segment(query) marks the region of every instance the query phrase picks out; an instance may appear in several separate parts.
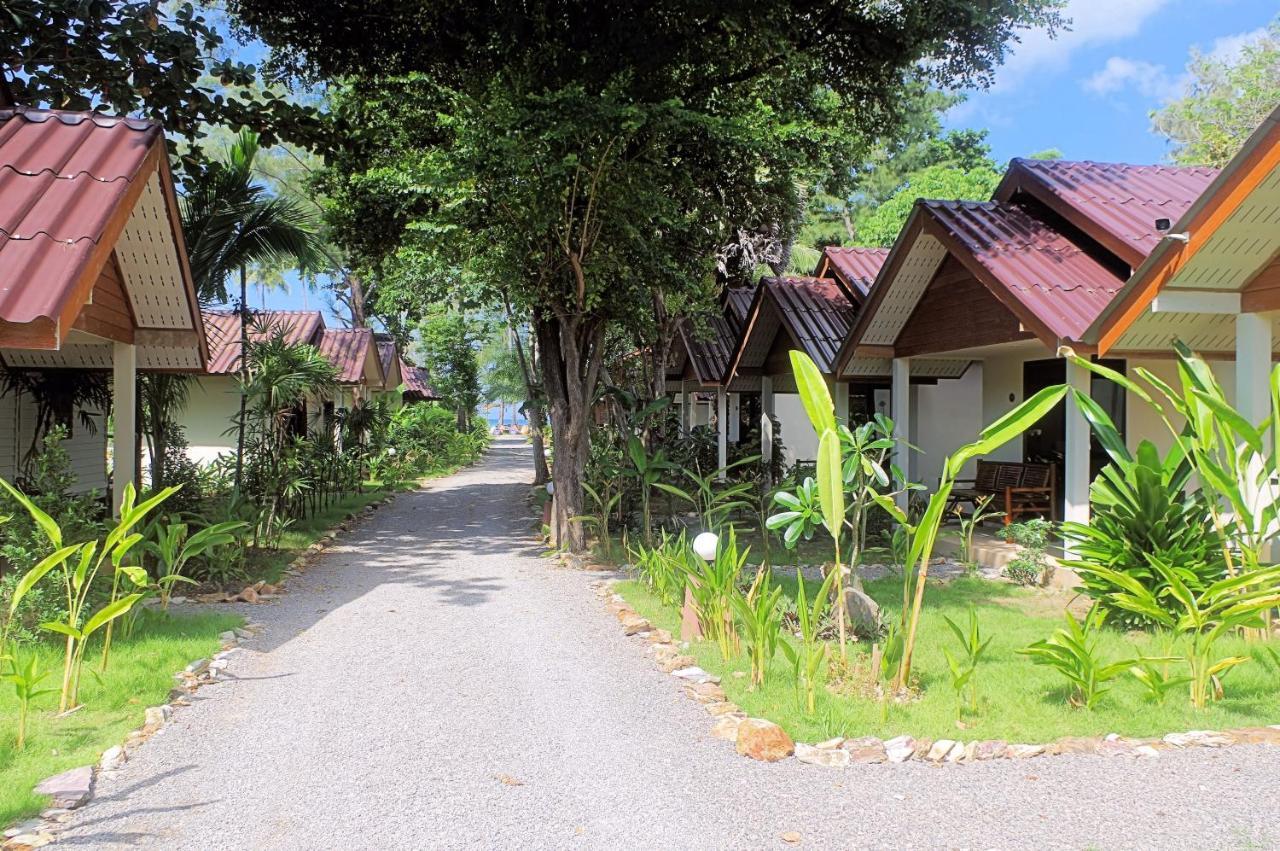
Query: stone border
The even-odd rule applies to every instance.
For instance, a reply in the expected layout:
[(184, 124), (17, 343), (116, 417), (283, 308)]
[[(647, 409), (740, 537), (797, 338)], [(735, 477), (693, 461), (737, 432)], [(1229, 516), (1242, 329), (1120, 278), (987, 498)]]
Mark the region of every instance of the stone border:
[(696, 666), (696, 659), (684, 653), (688, 643), (677, 643), (669, 631), (655, 628), (612, 589), (617, 578), (591, 584), (621, 624), (625, 635), (644, 638), (660, 669), (683, 682), (685, 695), (703, 705), (715, 720), (710, 732), (714, 738), (734, 742), (738, 754), (771, 763), (794, 756), (800, 762), (837, 768), (853, 765), (916, 762), (938, 765), (1073, 754), (1157, 758), (1161, 752), (1191, 748), (1215, 748), (1240, 744), (1280, 745), (1280, 724), (1220, 731), (1198, 730), (1170, 733), (1160, 737), (1124, 737), (1114, 733), (1099, 737), (1066, 737), (1044, 744), (1011, 743), (1003, 740), (977, 740), (966, 742), (901, 735), (885, 741), (877, 737), (835, 738), (820, 743), (795, 743), (779, 725), (765, 719), (751, 718), (727, 698), (719, 678)]
[[(54, 843), (74, 810), (91, 801), (98, 777), (113, 778), (128, 761), (129, 756), (149, 738), (160, 733), (173, 718), (176, 709), (192, 705), (190, 697), (202, 688), (231, 678), (226, 672), (232, 655), (240, 649), (241, 641), (256, 637), (264, 629), (259, 623), (247, 622), (245, 626), (220, 633), (221, 650), (212, 657), (194, 660), (181, 671), (174, 674), (175, 686), (170, 690), (168, 703), (145, 709), (143, 726), (126, 734), (123, 743), (107, 748), (95, 765), (80, 766), (43, 780), (35, 788), (35, 792), (52, 796), (51, 805), (35, 817), (11, 825), (0, 834), (0, 848), (4, 851), (25, 851)], [(351, 513), (295, 558), (284, 572), (287, 577), (297, 577), (344, 533), (351, 531), (360, 520), (392, 501), (396, 494), (392, 493)], [(207, 602), (265, 603), (285, 592), (283, 581), (269, 593), (255, 593), (250, 600), (246, 592), (257, 592), (265, 583), (249, 586), (238, 595), (225, 595), (225, 600)]]

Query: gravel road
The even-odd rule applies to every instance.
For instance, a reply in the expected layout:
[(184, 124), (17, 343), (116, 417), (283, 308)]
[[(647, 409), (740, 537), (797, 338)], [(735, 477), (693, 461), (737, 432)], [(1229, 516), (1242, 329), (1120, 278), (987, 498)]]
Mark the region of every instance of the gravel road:
[(796, 831), (802, 848), (1265, 848), (1280, 840), (1280, 752), (1259, 746), (1175, 753), (1144, 761), (1085, 756), (951, 766), (867, 766), (838, 771), (796, 764), (758, 765), (708, 735), (711, 720), (620, 629), (588, 586), (594, 577), (540, 559), (523, 505), (530, 473), (524, 444), (503, 438), (482, 464), (392, 502), (294, 581), (286, 597), (245, 610), (267, 629), (232, 658), (233, 681), (207, 688), (113, 778), (100, 782), (96, 798), (74, 817), (59, 843), (94, 848), (240, 849), (491, 848), (666, 848), (787, 847), (781, 835)]

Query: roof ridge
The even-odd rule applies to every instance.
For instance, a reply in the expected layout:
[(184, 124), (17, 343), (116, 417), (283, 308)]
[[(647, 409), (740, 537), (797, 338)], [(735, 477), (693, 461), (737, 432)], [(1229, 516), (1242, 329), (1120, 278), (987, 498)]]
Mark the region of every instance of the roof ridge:
[(1194, 172), (1198, 171), (1217, 172), (1217, 167), (1202, 165), (1187, 166), (1169, 163), (1132, 163), (1128, 162), (1057, 158), (1053, 159), (1041, 159), (1025, 157), (1015, 157), (1011, 159), (1011, 164), (1025, 165), (1033, 168), (1056, 165), (1069, 167), (1074, 166), (1106, 168), (1135, 169), (1148, 169), (1181, 172)]
[(88, 120), (100, 129), (111, 129), (122, 125), (131, 130), (141, 132), (160, 129), (162, 125), (158, 121), (151, 119), (115, 115), (89, 110), (70, 110), (44, 109), (22, 106), (17, 106), (0, 109), (0, 123), (15, 118), (21, 118), (29, 123), (41, 124), (53, 119), (66, 126), (77, 126)]

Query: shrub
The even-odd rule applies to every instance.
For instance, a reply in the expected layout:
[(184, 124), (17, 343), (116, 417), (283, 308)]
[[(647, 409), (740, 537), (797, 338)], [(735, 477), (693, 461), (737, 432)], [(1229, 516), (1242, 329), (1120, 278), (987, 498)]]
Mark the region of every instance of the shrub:
[(1111, 624), (1127, 628), (1149, 628), (1157, 622), (1152, 617), (1115, 605), (1115, 592), (1121, 591), (1105, 572), (1091, 571), (1094, 566), (1121, 573), (1146, 587), (1163, 611), (1175, 617), (1182, 612), (1161, 572), (1153, 568), (1153, 561), (1176, 565), (1182, 582), (1196, 595), (1225, 575), (1225, 564), (1217, 539), (1207, 527), (1209, 508), (1204, 491), (1185, 491), (1193, 471), (1189, 463), (1174, 456), (1162, 461), (1154, 445), (1144, 440), (1132, 461), (1109, 464), (1091, 486), (1091, 515), (1089, 524), (1068, 523), (1063, 526), (1064, 535), (1072, 542), (1075, 558), (1063, 563), (1078, 570), (1083, 592), (1104, 606)]
[(440, 407), (422, 404), (403, 406), (393, 414), (387, 437), (388, 446), (395, 449), (397, 458), (402, 458), (405, 469), (410, 475), (420, 475), (432, 470), (472, 462), (484, 451), (489, 441), (487, 425), (481, 418), (473, 418), (470, 431), (458, 432), (455, 413)]
[(1013, 559), (1005, 566), (1004, 574), (1019, 585), (1037, 585), (1042, 582), (1048, 567), (1046, 556), (1049, 538), (1054, 528), (1053, 524), (1043, 519), (1035, 519), (1028, 521), (1012, 524), (1004, 528), (1005, 541), (1019, 545), (1019, 549)]

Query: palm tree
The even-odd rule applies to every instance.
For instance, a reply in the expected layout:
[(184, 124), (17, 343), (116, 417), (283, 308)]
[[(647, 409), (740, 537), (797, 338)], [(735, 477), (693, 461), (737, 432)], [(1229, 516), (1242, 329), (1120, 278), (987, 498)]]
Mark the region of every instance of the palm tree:
[[(238, 271), (241, 286), (237, 308), (241, 318), (241, 352), (245, 351), (247, 340), (247, 267), (289, 261), (305, 269), (321, 261), (316, 219), (293, 200), (274, 196), (256, 178), (253, 164), (259, 150), (258, 136), (245, 128), (227, 149), (224, 160), (207, 166), (204, 171), (187, 181), (179, 203), (190, 268), (201, 304), (222, 304), (231, 301), (226, 283)], [(186, 375), (147, 373), (141, 378), (142, 420), (150, 444), (153, 486), (163, 484), (168, 431), (189, 396)], [(242, 453), (245, 401), (242, 393), (237, 442)], [(238, 487), (242, 471), (237, 461), (237, 483)]]

